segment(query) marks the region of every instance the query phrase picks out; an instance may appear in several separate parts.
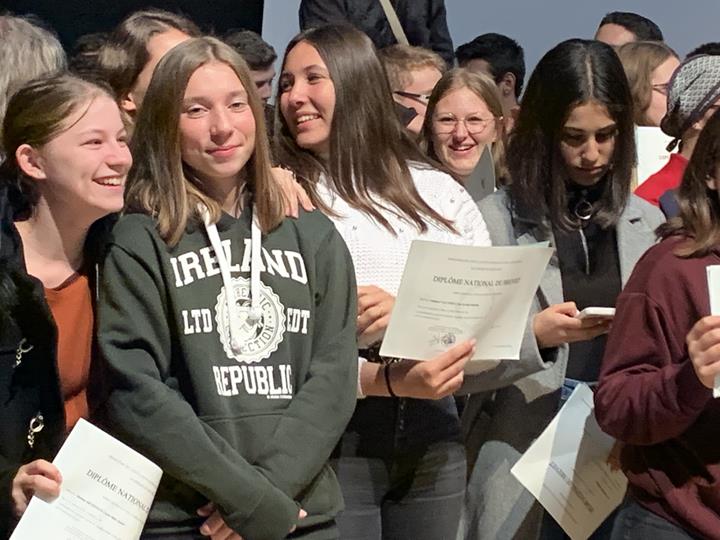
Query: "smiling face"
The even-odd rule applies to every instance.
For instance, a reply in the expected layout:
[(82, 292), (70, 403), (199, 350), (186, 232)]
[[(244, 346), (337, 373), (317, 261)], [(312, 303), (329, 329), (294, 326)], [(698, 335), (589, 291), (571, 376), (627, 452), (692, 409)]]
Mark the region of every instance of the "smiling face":
[(446, 94), (437, 102), (432, 120), (432, 144), (438, 159), (454, 173), (461, 178), (469, 176), (475, 168), (486, 145), (495, 141), (497, 136), (497, 121), (482, 98), (467, 87), (452, 90)]
[(287, 55), (279, 83), (280, 95), (280, 109), (287, 126), (299, 147), (310, 151), (325, 158), (329, 152), (331, 130), (335, 104), (335, 88), (326, 65), (316, 49), (308, 43), (303, 41), (297, 44)]
[[(78, 223), (91, 223), (111, 213), (120, 211), (123, 206), (123, 193), (126, 176), (132, 162), (124, 126), (116, 103), (109, 96), (102, 94), (96, 96), (88, 103), (80, 107), (76, 113), (68, 119), (69, 128), (61, 132), (41, 147), (36, 150), (32, 169), (21, 165), (26, 174), (36, 179), (39, 192), (50, 208), (58, 208), (73, 214)], [(29, 150), (28, 145), (21, 145), (16, 154)]]
[(234, 70), (225, 63), (212, 62), (201, 66), (191, 76), (185, 91), (179, 124), (181, 152), (184, 163), (192, 169), (197, 177), (211, 191), (231, 189), (237, 185), (239, 174), (254, 152), (256, 125), (246, 91)]
[(617, 124), (610, 116), (605, 106), (595, 101), (591, 101), (575, 106), (571, 111), (561, 131), (559, 147), (569, 178), (576, 184), (584, 186), (591, 186), (597, 183), (610, 168), (615, 148), (615, 139), (617, 132)]

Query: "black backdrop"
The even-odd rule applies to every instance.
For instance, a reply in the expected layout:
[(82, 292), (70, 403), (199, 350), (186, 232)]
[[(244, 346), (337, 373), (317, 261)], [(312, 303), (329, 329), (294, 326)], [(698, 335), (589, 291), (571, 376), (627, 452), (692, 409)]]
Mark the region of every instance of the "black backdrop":
[[(245, 28), (261, 32), (264, 0), (157, 0), (153, 1), (129, 0), (0, 0), (0, 11), (7, 10), (18, 15), (32, 13), (38, 16), (57, 32), (66, 48), (70, 48), (78, 37), (86, 33), (110, 30), (128, 14), (139, 9), (154, 7), (182, 13), (194, 21), (205, 31), (213, 31), (220, 33), (231, 28)], [(292, 14), (297, 18), (297, 12)]]

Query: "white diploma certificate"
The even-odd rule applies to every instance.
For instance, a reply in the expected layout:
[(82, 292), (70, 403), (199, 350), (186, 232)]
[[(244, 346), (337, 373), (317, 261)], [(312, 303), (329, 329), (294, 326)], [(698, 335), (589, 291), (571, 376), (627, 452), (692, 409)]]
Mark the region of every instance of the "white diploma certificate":
[[(710, 314), (714, 316), (720, 315), (720, 265), (711, 265), (706, 267), (710, 307)], [(716, 376), (714, 382), (713, 397), (716, 398), (720, 397), (720, 376)]]
[(529, 308), (553, 249), (544, 245), (488, 247), (454, 245), (420, 240), (414, 240), (411, 246), (390, 320), (380, 350), (382, 356), (421, 360), (427, 360), (445, 351), (456, 343), (473, 338), (478, 339), (473, 360), (518, 359)]
[(600, 430), (594, 416), (593, 391), (586, 385), (580, 383), (557, 415), (510, 471), (554, 518), (572, 540), (586, 540), (623, 500), (627, 486), (627, 481), (622, 471), (613, 468), (608, 462), (616, 440)]
[(73, 429), (53, 462), (62, 474), (61, 495), (50, 503), (33, 496), (10, 540), (34, 540), (43, 539), (64, 540), (137, 540), (140, 536), (162, 475), (162, 470), (153, 463), (138, 453), (81, 418)]

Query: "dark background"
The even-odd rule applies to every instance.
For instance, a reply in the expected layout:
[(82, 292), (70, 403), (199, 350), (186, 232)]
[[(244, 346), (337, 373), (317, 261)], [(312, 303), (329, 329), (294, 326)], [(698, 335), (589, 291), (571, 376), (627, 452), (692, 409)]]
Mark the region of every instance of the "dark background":
[(264, 0), (157, 0), (152, 2), (136, 0), (0, 0), (0, 11), (8, 11), (17, 15), (32, 13), (39, 17), (58, 33), (65, 48), (70, 49), (78, 37), (87, 33), (111, 30), (126, 16), (134, 11), (153, 7), (181, 13), (191, 19), (205, 31), (221, 33), (232, 28), (245, 28), (261, 33)]

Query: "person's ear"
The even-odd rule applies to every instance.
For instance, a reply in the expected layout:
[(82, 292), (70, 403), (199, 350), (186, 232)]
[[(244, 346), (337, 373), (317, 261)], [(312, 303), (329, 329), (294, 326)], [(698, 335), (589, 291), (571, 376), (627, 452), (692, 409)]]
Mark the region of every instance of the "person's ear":
[(25, 175), (36, 180), (43, 180), (47, 178), (44, 168), (43, 159), (37, 150), (28, 144), (22, 144), (17, 149), (15, 153), (15, 158), (19, 168)]
[(134, 100), (132, 91), (129, 91), (120, 98), (119, 103), (120, 106), (124, 111), (132, 116), (134, 116), (137, 111), (137, 105)]
[(709, 174), (706, 177), (705, 181), (707, 186), (709, 190), (717, 191), (717, 183), (715, 177), (714, 177)]
[(515, 94), (515, 89), (517, 81), (515, 75), (507, 71), (502, 77), (498, 85), (499, 88), (503, 97), (507, 97)]

